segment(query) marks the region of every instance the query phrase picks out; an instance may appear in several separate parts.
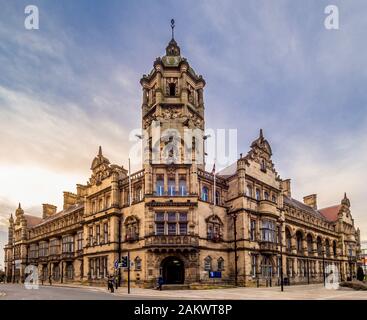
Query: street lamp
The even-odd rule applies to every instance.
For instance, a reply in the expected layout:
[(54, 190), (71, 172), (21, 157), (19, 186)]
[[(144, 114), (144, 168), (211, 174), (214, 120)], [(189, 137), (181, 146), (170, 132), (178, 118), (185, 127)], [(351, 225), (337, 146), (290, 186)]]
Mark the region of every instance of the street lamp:
[(239, 285), (238, 284), (238, 278), (237, 273), (238, 275), (238, 270), (237, 263), (238, 265), (237, 248), (237, 234), (236, 225), (237, 217), (237, 213), (233, 213), (229, 214), (231, 215), (233, 219), (234, 229), (233, 227), (234, 233), (234, 245), (235, 263), (235, 286)]
[(325, 266), (325, 249), (322, 249), (323, 266), (323, 281), (325, 287), (326, 285), (326, 281)]
[(283, 270), (283, 253), (282, 246), (283, 248), (282, 241), (282, 227), (285, 220), (284, 217), (280, 216), (278, 220), (280, 224), (279, 234), (280, 250), (280, 268), (281, 286), (281, 292), (285, 291), (284, 290)]

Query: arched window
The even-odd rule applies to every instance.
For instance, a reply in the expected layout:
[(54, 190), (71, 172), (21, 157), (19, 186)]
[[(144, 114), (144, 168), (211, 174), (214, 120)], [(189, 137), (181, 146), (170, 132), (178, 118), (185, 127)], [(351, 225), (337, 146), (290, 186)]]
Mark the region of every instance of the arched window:
[(216, 200), (216, 205), (220, 205), (221, 204), (220, 201), (221, 200), (220, 196), (220, 192), (218, 191), (217, 190), (215, 194)]
[(262, 221), (262, 229), (261, 227), (262, 235), (262, 239), (263, 241), (275, 243), (277, 239), (276, 232), (276, 226), (274, 221), (272, 220), (265, 219), (263, 220)]
[(303, 236), (301, 232), (299, 231), (297, 231), (296, 234), (296, 238), (297, 252), (302, 254), (303, 252), (303, 246), (302, 244), (303, 240)]
[(266, 190), (264, 193), (264, 198), (265, 200), (269, 200), (269, 194)]
[(319, 256), (322, 256), (323, 252), (322, 243), (322, 241), (320, 237), (317, 237), (317, 252)]
[(253, 197), (253, 189), (251, 185), (247, 185), (246, 196), (251, 197)]
[(66, 275), (67, 279), (73, 279), (74, 270), (73, 265), (72, 263), (68, 263), (66, 267)]
[(291, 234), (289, 229), (287, 228), (285, 229), (286, 243), (286, 250), (287, 252), (291, 252), (292, 247)]
[(219, 271), (223, 271), (224, 269), (224, 260), (221, 256), (217, 261), (217, 270)]
[(207, 271), (211, 271), (212, 269), (212, 258), (209, 256), (205, 258), (204, 261), (204, 270)]
[(325, 242), (325, 248), (326, 256), (329, 257), (330, 255), (330, 243), (328, 239), (326, 239)]
[(168, 180), (168, 195), (170, 196), (174, 196), (176, 194), (175, 189), (175, 179), (174, 177), (170, 177)]
[(135, 195), (135, 201), (137, 202), (141, 201), (143, 197), (142, 194), (143, 194), (142, 192), (142, 188), (143, 187), (139, 186), (136, 188)]
[(313, 240), (311, 234), (308, 234), (307, 237), (307, 248), (308, 254), (312, 254), (313, 252)]
[(179, 180), (179, 193), (181, 196), (185, 196), (187, 195), (187, 191), (186, 178), (185, 176), (181, 176)]
[(264, 256), (261, 263), (261, 272), (263, 277), (268, 278), (272, 276), (273, 269), (272, 267), (272, 263), (270, 258), (266, 256)]
[(159, 196), (163, 196), (164, 194), (164, 179), (163, 175), (157, 175), (156, 180), (156, 194)]
[(127, 217), (124, 224), (125, 224), (125, 228), (126, 232), (125, 240), (130, 242), (137, 241), (139, 237), (139, 221), (137, 217), (135, 216), (130, 216), (128, 217)]
[(256, 200), (261, 200), (261, 193), (259, 189), (256, 189)]
[(208, 202), (209, 200), (209, 191), (208, 187), (204, 186), (203, 185), (202, 190), (201, 199), (204, 201)]
[(333, 242), (333, 254), (335, 258), (337, 255), (337, 244), (335, 240)]
[(223, 224), (219, 218), (220, 217), (216, 216), (213, 215), (206, 219), (207, 225), (207, 234), (208, 240), (217, 241), (223, 240), (222, 239), (222, 230)]
[(175, 96), (176, 94), (176, 84), (174, 83), (169, 83), (169, 95), (171, 96)]
[(134, 260), (135, 268), (136, 271), (140, 271), (141, 269), (141, 261), (142, 261), (140, 257), (136, 257)]

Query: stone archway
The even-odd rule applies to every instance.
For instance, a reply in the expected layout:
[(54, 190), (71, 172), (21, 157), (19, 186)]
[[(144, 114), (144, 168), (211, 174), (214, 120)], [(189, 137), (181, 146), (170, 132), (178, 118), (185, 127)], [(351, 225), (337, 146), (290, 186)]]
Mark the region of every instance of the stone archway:
[(164, 282), (164, 284), (183, 284), (185, 279), (185, 269), (184, 262), (180, 259), (174, 256), (170, 256), (166, 258), (161, 262), (161, 265), (162, 275)]

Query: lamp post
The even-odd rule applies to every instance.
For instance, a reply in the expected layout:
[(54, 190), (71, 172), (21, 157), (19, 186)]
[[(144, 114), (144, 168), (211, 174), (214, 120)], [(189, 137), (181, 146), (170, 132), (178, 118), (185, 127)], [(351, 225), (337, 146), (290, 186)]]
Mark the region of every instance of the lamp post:
[(280, 268), (281, 286), (281, 292), (285, 291), (284, 290), (284, 286), (283, 271), (283, 254), (282, 233), (282, 229), (284, 221), (284, 217), (280, 216), (282, 217), (279, 217), (280, 228), (279, 229), (279, 233), (280, 251)]
[(238, 268), (237, 263), (238, 265), (237, 248), (237, 234), (236, 225), (237, 217), (237, 213), (231, 213), (232, 219), (233, 217), (233, 221), (234, 229), (233, 227), (234, 233), (234, 245), (235, 263), (235, 286), (239, 285), (238, 284)]
[(326, 281), (325, 266), (325, 251), (323, 248), (322, 252), (323, 264), (323, 281), (325, 287), (326, 285)]

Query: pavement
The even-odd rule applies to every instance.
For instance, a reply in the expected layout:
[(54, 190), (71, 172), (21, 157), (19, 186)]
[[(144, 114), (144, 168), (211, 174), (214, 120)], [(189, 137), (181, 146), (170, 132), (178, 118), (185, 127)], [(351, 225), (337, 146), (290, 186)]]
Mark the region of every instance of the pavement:
[(163, 300), (172, 299), (183, 300), (187, 299), (208, 300), (270, 300), (367, 300), (367, 291), (357, 291), (347, 288), (341, 288), (337, 290), (324, 288), (322, 284), (301, 285), (284, 287), (284, 292), (280, 292), (280, 287), (262, 288), (246, 288), (242, 287), (222, 289), (192, 290), (170, 290), (162, 291), (150, 289), (135, 288), (131, 288), (131, 294), (127, 294), (127, 287), (122, 287), (117, 290), (113, 294), (108, 292), (106, 288), (64, 284), (39, 286), (39, 289), (25, 289), (24, 285), (18, 284), (0, 284), (0, 300), (142, 300), (151, 299)]

